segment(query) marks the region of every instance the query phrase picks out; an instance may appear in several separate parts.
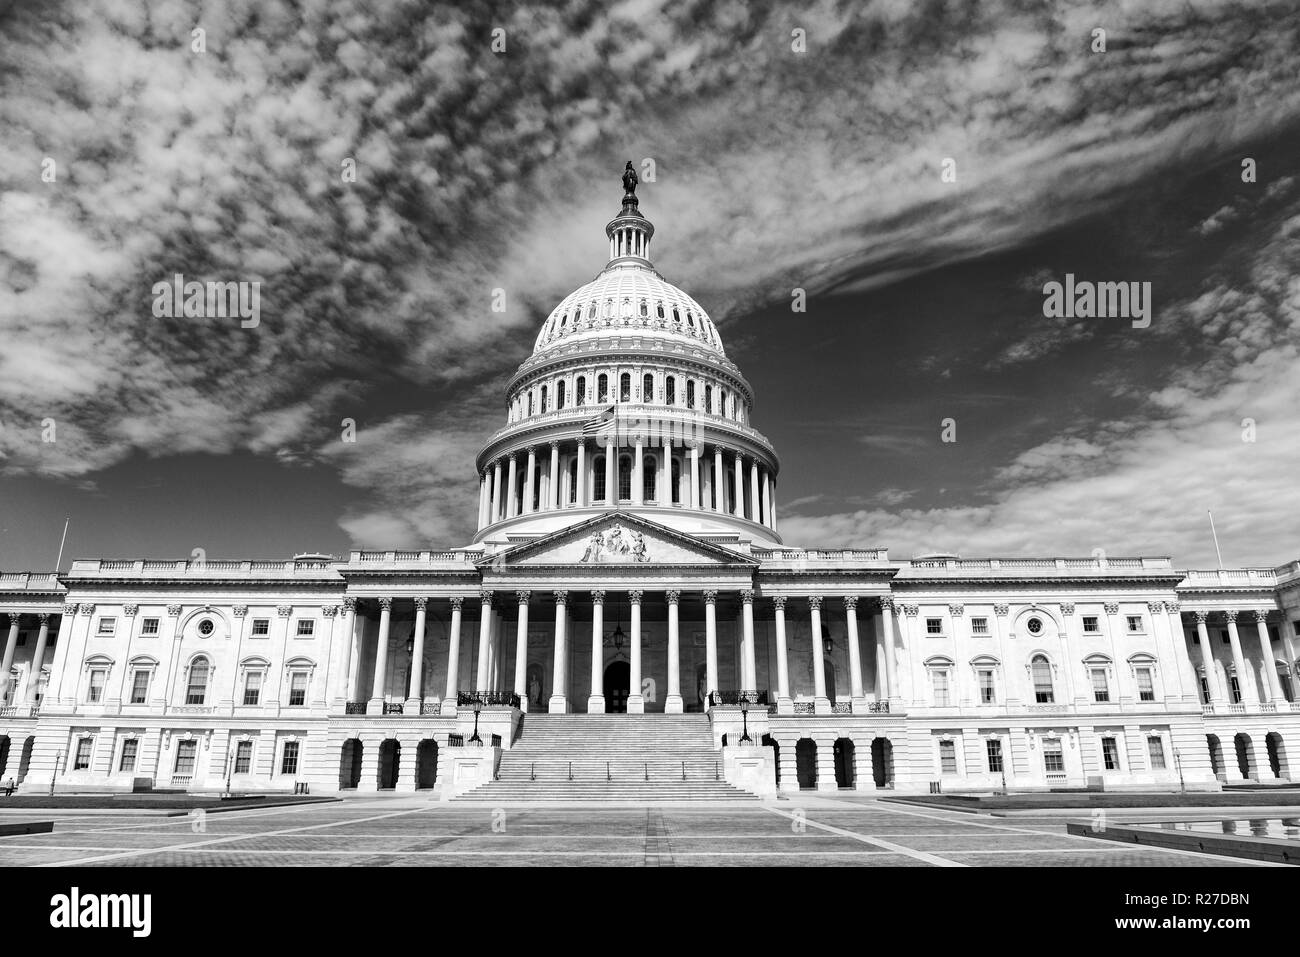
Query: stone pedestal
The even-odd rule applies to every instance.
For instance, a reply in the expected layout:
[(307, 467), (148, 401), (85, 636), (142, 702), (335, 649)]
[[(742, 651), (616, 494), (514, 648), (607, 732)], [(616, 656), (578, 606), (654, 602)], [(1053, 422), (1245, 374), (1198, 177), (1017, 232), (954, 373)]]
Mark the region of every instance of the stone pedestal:
[(724, 779), (727, 783), (760, 796), (773, 796), (777, 793), (776, 778), (776, 754), (771, 746), (755, 746), (747, 744), (727, 747), (722, 750)]
[(384, 702), (383, 698), (372, 698), (368, 700), (366, 707), (366, 715), (382, 715)]
[(629, 695), (627, 702), (627, 713), (632, 714), (641, 714), (645, 713), (645, 706), (644, 697), (639, 694)]
[(605, 700), (603, 695), (592, 695), (588, 697), (587, 712), (590, 714), (601, 714), (605, 713)]
[(777, 697), (777, 715), (794, 715), (794, 703), (792, 698), (786, 697)]
[(441, 716), (456, 716), (458, 712), (457, 702), (453, 698), (448, 698), (441, 701), (440, 712)]
[(564, 695), (551, 695), (548, 704), (548, 712), (554, 714), (564, 714), (568, 712), (567, 699)]
[(817, 715), (829, 715), (833, 713), (832, 705), (828, 697), (816, 697), (814, 700), (814, 713)]
[(665, 713), (670, 714), (680, 714), (684, 713), (684, 707), (681, 695), (670, 695), (665, 698)]

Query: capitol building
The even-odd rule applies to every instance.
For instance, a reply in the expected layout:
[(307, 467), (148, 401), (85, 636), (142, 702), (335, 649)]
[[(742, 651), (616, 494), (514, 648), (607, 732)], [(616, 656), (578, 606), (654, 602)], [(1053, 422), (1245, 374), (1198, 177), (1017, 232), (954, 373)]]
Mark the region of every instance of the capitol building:
[(477, 533), (461, 547), (301, 555), (283, 560), (77, 559), (66, 572), (0, 572), (0, 777), (24, 790), (421, 791), (442, 800), (739, 799), (807, 789), (908, 792), (1069, 788), (1217, 789), (1222, 783), (1291, 781), (1300, 751), (1296, 642), (1300, 639), (1300, 561), (1276, 568), (1185, 569), (1164, 556), (971, 558), (944, 554), (898, 559), (881, 547), (821, 548), (782, 539), (778, 493), (784, 463), (762, 432), (758, 399), (703, 307), (653, 268), (654, 225), (641, 213), (630, 163), (620, 212), (606, 225), (609, 260), (596, 277), (563, 299), (541, 326), (532, 353), (505, 383), (505, 426), (486, 438), (477, 458)]

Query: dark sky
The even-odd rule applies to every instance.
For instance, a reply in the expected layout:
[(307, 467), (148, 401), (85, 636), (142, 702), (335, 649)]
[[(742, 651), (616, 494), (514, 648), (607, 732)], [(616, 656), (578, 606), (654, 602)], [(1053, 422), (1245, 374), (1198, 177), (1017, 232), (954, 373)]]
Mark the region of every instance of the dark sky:
[[(753, 421), (782, 455), (777, 501), (782, 532), (790, 544), (888, 546), (896, 557), (937, 550), (976, 555), (1161, 554), (1189, 567), (1215, 564), (1205, 511), (1212, 508), (1228, 564), (1270, 565), (1300, 554), (1294, 485), (1300, 438), (1298, 351), (1300, 240), (1300, 13), (1285, 4), (1153, 2), (1143, 4), (981, 3), (583, 5), (509, 8), (339, 4), (12, 4), (0, 24), (0, 328), (0, 569), (52, 568), (65, 516), (73, 520), (65, 557), (283, 557), (297, 552), (464, 544), (475, 516), (474, 452), (505, 421), (504, 386), (551, 308), (604, 264), (603, 224), (617, 211), (623, 161), (654, 161), (639, 193), (656, 230), (655, 265), (708, 309), (758, 397)], [(262, 322), (153, 317), (149, 289), (179, 271), (189, 278), (262, 282)], [(1070, 273), (1080, 280), (1151, 282), (1154, 309), (1149, 329), (1120, 318), (1046, 319), (1042, 286)], [(791, 288), (808, 290), (807, 312), (791, 312)], [(357, 420), (357, 443), (340, 441), (342, 419)], [(955, 419), (957, 442), (940, 442), (943, 419)], [(1090, 49), (1096, 26), (1107, 29), (1106, 52)], [(490, 311), (493, 290), (506, 291), (506, 313)], [(355, 184), (338, 174), (349, 157), (358, 165)], [(40, 178), (44, 158), (56, 161), (55, 183)], [(491, 51), (494, 28), (505, 29), (506, 51)], [(205, 52), (191, 50), (194, 28), (205, 29)], [(1257, 165), (1255, 182), (1242, 182), (1243, 158)], [(957, 182), (939, 175), (951, 156)]]

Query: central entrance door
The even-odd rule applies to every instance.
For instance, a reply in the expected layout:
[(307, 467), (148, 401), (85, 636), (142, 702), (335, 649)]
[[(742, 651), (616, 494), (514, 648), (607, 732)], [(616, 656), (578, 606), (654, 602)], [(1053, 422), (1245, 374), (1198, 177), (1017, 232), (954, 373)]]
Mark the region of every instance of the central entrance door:
[(604, 672), (603, 689), (607, 713), (626, 713), (630, 682), (630, 666), (628, 662), (617, 661), (610, 664)]

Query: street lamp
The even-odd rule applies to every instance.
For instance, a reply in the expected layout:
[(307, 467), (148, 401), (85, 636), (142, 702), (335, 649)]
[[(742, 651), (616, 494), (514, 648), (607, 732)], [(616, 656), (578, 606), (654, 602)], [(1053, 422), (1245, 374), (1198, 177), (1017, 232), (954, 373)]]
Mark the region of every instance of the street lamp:
[(474, 702), (474, 713), (475, 719), (474, 732), (469, 743), (475, 743), (482, 744), (482, 740), (478, 732), (479, 717), (482, 707), (482, 702), (480, 698), (476, 696)]
[(749, 742), (752, 743), (752, 738), (748, 735), (747, 724), (747, 716), (749, 705), (747, 696), (742, 692), (740, 701), (742, 713), (743, 727), (743, 732), (741, 740), (740, 738), (741, 743)]
[(50, 796), (53, 796), (55, 788), (55, 780), (59, 772), (59, 766), (64, 756), (64, 752), (61, 750), (56, 753), (56, 759), (54, 768), (54, 772), (51, 778), (49, 792)]

